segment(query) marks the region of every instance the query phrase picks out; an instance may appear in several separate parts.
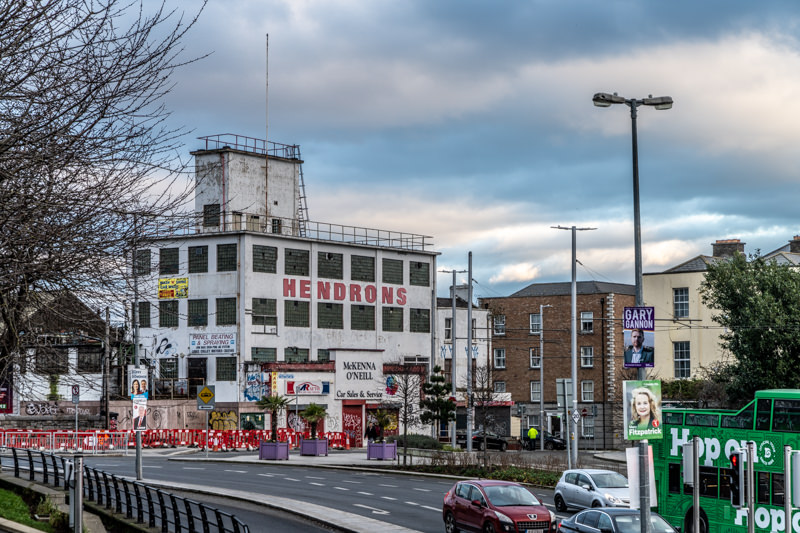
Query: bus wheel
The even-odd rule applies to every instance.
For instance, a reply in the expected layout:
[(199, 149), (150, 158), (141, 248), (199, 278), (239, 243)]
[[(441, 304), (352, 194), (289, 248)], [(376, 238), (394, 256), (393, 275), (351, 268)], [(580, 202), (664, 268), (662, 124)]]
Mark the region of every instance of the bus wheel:
[[(687, 512), (684, 521), (684, 526), (682, 530), (683, 533), (694, 533), (694, 521), (693, 508), (690, 508)], [(699, 533), (708, 533), (708, 522), (707, 517), (705, 513), (701, 507), (700, 512), (700, 521)]]

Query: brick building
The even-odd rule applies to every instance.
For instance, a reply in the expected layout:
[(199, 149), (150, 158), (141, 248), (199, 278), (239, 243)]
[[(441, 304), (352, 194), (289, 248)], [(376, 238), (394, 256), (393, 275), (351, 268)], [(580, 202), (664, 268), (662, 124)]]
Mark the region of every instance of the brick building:
[[(510, 393), (521, 419), (521, 432), (535, 426), (565, 437), (564, 410), (557, 405), (557, 380), (571, 377), (571, 282), (533, 284), (507, 297), (480, 299), (480, 306), (490, 311), (493, 321), (491, 362), (495, 390)], [(577, 350), (578, 409), (584, 414), (579, 425), (579, 449), (594, 448), (614, 448), (622, 445), (622, 428), (621, 379), (636, 379), (635, 371), (625, 371), (621, 365), (624, 350), (621, 320), (624, 307), (635, 305), (634, 286), (594, 281), (577, 282)]]

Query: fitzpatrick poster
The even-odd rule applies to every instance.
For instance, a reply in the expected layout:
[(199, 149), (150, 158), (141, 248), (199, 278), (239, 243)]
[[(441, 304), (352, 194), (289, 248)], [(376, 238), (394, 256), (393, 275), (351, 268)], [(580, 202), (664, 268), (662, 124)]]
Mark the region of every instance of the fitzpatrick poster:
[(661, 398), (661, 382), (657, 380), (645, 380), (641, 381), (624, 381), (624, 418), (626, 422), (625, 429), (625, 438), (629, 440), (659, 439), (663, 438), (662, 431)]

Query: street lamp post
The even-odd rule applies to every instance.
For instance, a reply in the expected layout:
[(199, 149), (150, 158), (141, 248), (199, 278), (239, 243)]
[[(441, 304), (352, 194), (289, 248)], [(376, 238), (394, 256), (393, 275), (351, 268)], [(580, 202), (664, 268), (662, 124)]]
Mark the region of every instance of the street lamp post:
[[(598, 107), (609, 107), (613, 104), (625, 104), (630, 108), (632, 128), (632, 152), (634, 219), (635, 273), (635, 305), (639, 307), (643, 306), (642, 281), (642, 262), (639, 194), (638, 155), (637, 124), (637, 108), (642, 105), (654, 107), (658, 110), (672, 109), (673, 99), (669, 96), (654, 97), (650, 95), (643, 99), (628, 99), (616, 94), (596, 93), (593, 97), (593, 104)], [(639, 440), (640, 508), (641, 512), (640, 517), (644, 532), (648, 533), (652, 531), (650, 520), (650, 508), (648, 450), (648, 440)], [(643, 380), (647, 377), (645, 367), (638, 367), (637, 372), (637, 380)]]

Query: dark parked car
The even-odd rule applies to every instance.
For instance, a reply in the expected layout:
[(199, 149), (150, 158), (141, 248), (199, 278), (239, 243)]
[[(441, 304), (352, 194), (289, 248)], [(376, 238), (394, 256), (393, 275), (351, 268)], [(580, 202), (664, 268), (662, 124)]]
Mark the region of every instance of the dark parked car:
[[(486, 445), (487, 449), (492, 449), (504, 451), (508, 448), (508, 441), (503, 437), (487, 431), (486, 436)], [(484, 432), (477, 432), (472, 434), (472, 449), (479, 451), (483, 449), (484, 441)], [(456, 444), (463, 448), (466, 448), (466, 433), (459, 432), (456, 436)]]
[(529, 532), (554, 533), (556, 529), (555, 515), (550, 511), (527, 489), (518, 483), (495, 480), (470, 480), (457, 482), (445, 495), (443, 505), (443, 518), (447, 533), (455, 533), (459, 531), (471, 531), (491, 533), (498, 532)]
[[(544, 446), (546, 450), (562, 450), (566, 449), (566, 442), (563, 438), (555, 436), (548, 432), (544, 432)], [(529, 450), (540, 450), (541, 446), (540, 442), (541, 432), (535, 440), (531, 440), (526, 437), (524, 440), (525, 448)]]
[[(560, 522), (559, 530), (568, 533), (595, 533), (599, 531), (605, 533), (638, 533), (642, 531), (640, 517), (640, 510), (636, 509), (614, 508), (584, 510)], [(676, 529), (671, 526), (663, 517), (654, 512), (650, 514), (653, 533), (677, 533)]]

